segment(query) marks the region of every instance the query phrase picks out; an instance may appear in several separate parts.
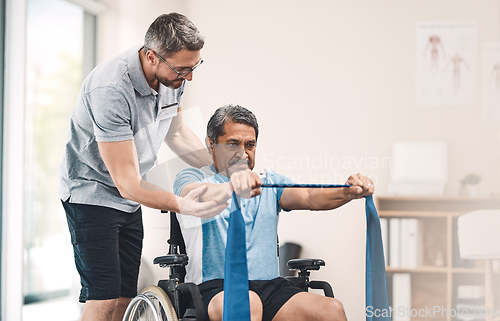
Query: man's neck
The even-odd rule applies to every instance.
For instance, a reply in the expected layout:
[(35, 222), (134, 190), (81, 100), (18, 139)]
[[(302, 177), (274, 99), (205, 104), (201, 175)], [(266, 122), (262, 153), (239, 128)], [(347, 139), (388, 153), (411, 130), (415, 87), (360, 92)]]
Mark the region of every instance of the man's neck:
[(143, 71), (144, 74), (147, 82), (149, 86), (157, 92), (159, 91), (159, 82), (156, 78), (150, 64), (147, 60), (144, 48), (139, 49), (139, 57)]

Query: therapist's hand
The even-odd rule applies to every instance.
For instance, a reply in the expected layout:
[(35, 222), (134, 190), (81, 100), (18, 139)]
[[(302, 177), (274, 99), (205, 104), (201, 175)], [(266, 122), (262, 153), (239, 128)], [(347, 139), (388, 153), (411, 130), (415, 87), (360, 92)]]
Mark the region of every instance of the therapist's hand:
[(344, 195), (348, 199), (358, 199), (363, 197), (368, 196), (373, 194), (375, 188), (372, 180), (366, 176), (362, 175), (360, 173), (350, 176), (345, 184), (352, 185), (351, 187), (347, 187), (343, 188)]
[(177, 196), (177, 200), (179, 209), (181, 214), (191, 215), (205, 219), (213, 217), (221, 213), (227, 206), (227, 202), (220, 204), (214, 200), (204, 202), (200, 202), (200, 195), (206, 192), (207, 186), (204, 185), (192, 190), (186, 195), (182, 197)]

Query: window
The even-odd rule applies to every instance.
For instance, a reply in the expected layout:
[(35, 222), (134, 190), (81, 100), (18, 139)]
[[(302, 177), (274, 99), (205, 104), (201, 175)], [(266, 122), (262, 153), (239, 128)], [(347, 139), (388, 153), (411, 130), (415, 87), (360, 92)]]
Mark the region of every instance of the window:
[[(4, 46), (5, 24), (5, 0), (0, 0), (0, 263), (2, 260), (2, 255), (1, 250), (2, 246), (1, 241), (2, 222), (1, 215), (3, 204), (2, 198), (3, 196), (3, 180), (2, 176), (3, 170), (3, 108), (4, 72)], [(0, 304), (0, 315), (2, 315), (1, 306)], [(0, 267), (0, 276), (1, 274), (1, 265)], [(0, 297), (0, 303), (1, 301), (1, 295)]]
[[(84, 76), (94, 64), (95, 17), (85, 12), (81, 7), (62, 0), (27, 0), (26, 50), (26, 96), (24, 129), (25, 133), (24, 146), (24, 194), (23, 201), (24, 223), (24, 288), (25, 308), (22, 315), (25, 320), (40, 319), (40, 312), (34, 312), (33, 303), (64, 297), (69, 295), (72, 282), (78, 281), (64, 211), (58, 196), (58, 171), (69, 126), (69, 121)], [(75, 294), (72, 292), (72, 300), (76, 302)], [(54, 315), (48, 314), (53, 319)]]

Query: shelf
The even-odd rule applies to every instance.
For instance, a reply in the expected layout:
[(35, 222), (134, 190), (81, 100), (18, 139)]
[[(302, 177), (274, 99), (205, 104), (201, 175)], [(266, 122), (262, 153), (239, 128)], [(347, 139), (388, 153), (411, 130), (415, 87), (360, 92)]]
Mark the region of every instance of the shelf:
[[(385, 272), (392, 273), (444, 273), (477, 274), (482, 274), (486, 271), (481, 268), (458, 268), (454, 267), (452, 268), (444, 267), (423, 266), (415, 268), (397, 268), (387, 267)], [(500, 273), (499, 271), (495, 273)]]
[(481, 209), (496, 209), (500, 208), (500, 198), (492, 198), (484, 197), (480, 198), (454, 197), (407, 197), (385, 196), (380, 196), (376, 198), (378, 211), (399, 211), (403, 212), (408, 211), (408, 207), (417, 212), (429, 212), (433, 213), (446, 212), (448, 213), (453, 212), (464, 214), (470, 211)]
[[(418, 223), (418, 261), (421, 265), (414, 268), (394, 268), (390, 266), (386, 266), (389, 299), (394, 300), (392, 293), (393, 289), (397, 289), (398, 297), (410, 298), (408, 302), (397, 302), (407, 305), (416, 310), (431, 306), (440, 306), (450, 311), (463, 299), (457, 295), (459, 286), (483, 286), (485, 281), (485, 269), (482, 261), (464, 260), (460, 258), (457, 231), (457, 225), (458, 217), (471, 211), (483, 209), (500, 209), (500, 198), (469, 198), (449, 196), (445, 197), (418, 197), (380, 196), (375, 198), (376, 205), (380, 218), (388, 220), (384, 225), (390, 236), (391, 219), (416, 219)], [(497, 268), (493, 275), (496, 288), (500, 291), (500, 272)], [(450, 315), (440, 320), (455, 321)], [(494, 302), (496, 307), (500, 306), (500, 298)], [(410, 320), (427, 320), (417, 317)], [(412, 292), (407, 297), (406, 288)], [(389, 260), (391, 247), (387, 249)], [(401, 247), (395, 246), (394, 248), (402, 251)], [(416, 220), (404, 220), (409, 223)], [(409, 244), (407, 238), (404, 244)], [(391, 242), (390, 237), (385, 241)], [(411, 247), (408, 251), (414, 251)]]
[(463, 212), (440, 212), (418, 211), (411, 211), (391, 210), (386, 211), (379, 211), (379, 217), (388, 217), (386, 218), (395, 217), (403, 217), (401, 218), (407, 217), (411, 218), (412, 217), (417, 218), (422, 217), (422, 218), (426, 217), (431, 218), (438, 218), (457, 217), (463, 214)]
[(452, 272), (454, 273), (458, 273), (467, 274), (467, 273), (472, 274), (476, 273), (479, 274), (483, 274), (485, 273), (485, 269), (483, 268), (452, 268)]
[(386, 268), (386, 272), (391, 273), (446, 273), (450, 271), (451, 270), (445, 267), (431, 267), (421, 266), (423, 267), (411, 268), (394, 268), (388, 267)]

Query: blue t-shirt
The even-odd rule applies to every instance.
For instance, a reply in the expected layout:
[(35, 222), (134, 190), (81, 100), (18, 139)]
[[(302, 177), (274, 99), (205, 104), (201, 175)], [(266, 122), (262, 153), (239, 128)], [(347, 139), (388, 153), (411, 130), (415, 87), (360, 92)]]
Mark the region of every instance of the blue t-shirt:
[[(284, 188), (263, 188), (261, 195), (248, 199), (241, 199), (240, 204), (242, 214), (245, 221), (246, 229), (247, 258), (249, 275), (249, 280), (270, 280), (279, 276), (277, 249), (277, 225), (280, 208), (279, 203)], [(230, 204), (221, 214), (209, 219), (203, 219), (188, 215), (177, 214), (189, 258), (189, 263), (186, 267), (186, 282), (193, 282), (197, 284), (211, 280), (224, 278), (225, 251), (230, 213), (236, 209), (230, 198)], [(229, 182), (229, 178), (217, 173), (212, 165), (201, 169), (191, 168), (181, 171), (177, 176), (174, 183), (174, 193), (179, 195), (185, 185), (196, 182), (221, 183)], [(262, 178), (263, 184), (290, 184), (294, 182), (290, 179), (273, 171), (268, 171), (266, 176)]]

